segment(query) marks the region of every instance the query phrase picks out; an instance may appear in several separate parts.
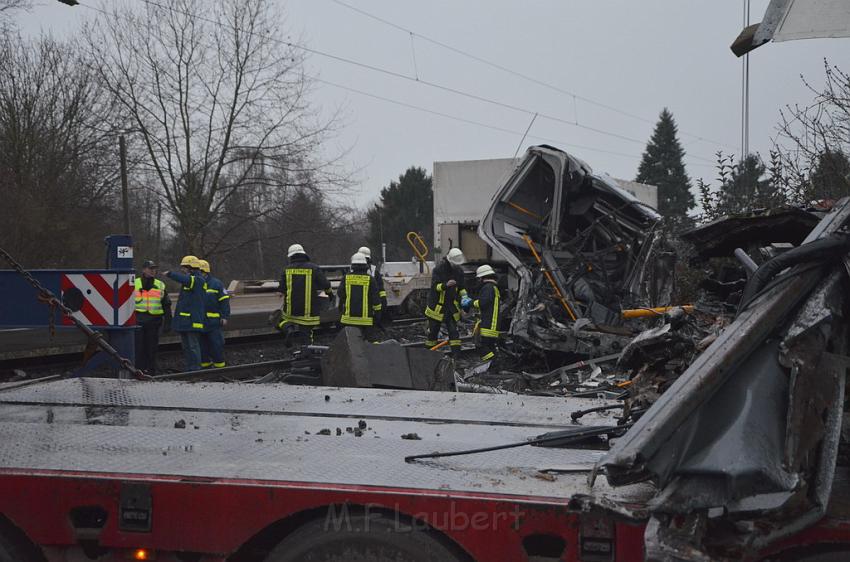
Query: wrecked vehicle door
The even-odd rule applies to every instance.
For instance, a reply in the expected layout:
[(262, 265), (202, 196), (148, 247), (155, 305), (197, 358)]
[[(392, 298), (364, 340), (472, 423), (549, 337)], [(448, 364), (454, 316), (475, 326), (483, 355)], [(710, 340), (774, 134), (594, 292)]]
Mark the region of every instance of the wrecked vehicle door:
[(479, 235), (512, 266), (518, 278), (517, 302), (509, 332), (513, 339), (543, 350), (593, 357), (620, 351), (636, 333), (622, 323), (621, 310), (634, 307), (668, 306), (673, 287), (673, 253), (666, 250), (659, 226), (660, 215), (617, 186), (614, 179), (596, 175), (586, 163), (550, 146), (530, 147), (516, 170), (497, 193), (479, 229)]
[(648, 560), (706, 560), (750, 558), (770, 550), (777, 542), (819, 521), (825, 514), (833, 485), (843, 412), (848, 349), (848, 267), (850, 199), (845, 199), (820, 221), (799, 246), (762, 263), (748, 281), (735, 319), (611, 449), (598, 465), (612, 486), (651, 480), (659, 490), (649, 505), (651, 516), (644, 538)]

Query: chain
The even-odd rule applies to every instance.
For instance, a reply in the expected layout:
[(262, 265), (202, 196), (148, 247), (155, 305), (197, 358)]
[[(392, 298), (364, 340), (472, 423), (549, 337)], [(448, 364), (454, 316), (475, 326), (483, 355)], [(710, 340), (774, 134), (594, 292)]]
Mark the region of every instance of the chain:
[(0, 257), (10, 264), (13, 269), (27, 280), (38, 292), (38, 300), (50, 306), (51, 313), (50, 326), (52, 332), (54, 324), (53, 315), (53, 310), (57, 308), (66, 316), (93, 342), (103, 351), (108, 354), (119, 364), (133, 375), (137, 380), (147, 380), (151, 378), (135, 367), (128, 359), (124, 357), (106, 341), (102, 333), (94, 330), (73, 316), (74, 312), (61, 302), (54, 293), (45, 287), (18, 263), (14, 259), (8, 252), (0, 247)]

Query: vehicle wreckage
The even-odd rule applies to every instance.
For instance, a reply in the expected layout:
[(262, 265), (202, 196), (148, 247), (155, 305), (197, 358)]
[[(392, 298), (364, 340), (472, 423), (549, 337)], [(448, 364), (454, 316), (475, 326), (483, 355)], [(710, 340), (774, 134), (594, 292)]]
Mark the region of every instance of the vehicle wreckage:
[[(659, 215), (579, 160), (550, 146), (533, 147), (495, 197), (478, 233), (509, 262), (519, 280), (508, 333), (516, 349), (540, 353), (554, 370), (543, 374), (522, 373), (529, 384), (570, 382), (568, 395), (618, 396), (624, 409), (619, 424), (633, 424), (598, 463), (591, 480), (603, 473), (612, 487), (648, 481), (657, 489), (647, 508), (617, 516), (649, 519), (645, 534), (646, 556), (650, 560), (741, 559), (781, 550), (782, 540), (833, 514), (829, 506), (840, 509), (834, 482), (847, 468), (841, 461), (845, 379), (848, 364), (848, 276), (850, 272), (850, 200), (839, 201), (829, 211), (788, 209), (722, 219), (687, 231), (680, 238), (694, 245), (693, 260), (704, 267), (715, 257), (722, 260), (701, 283), (702, 296), (693, 307), (674, 307), (676, 257)], [(634, 309), (651, 311), (648, 316), (623, 313)]]

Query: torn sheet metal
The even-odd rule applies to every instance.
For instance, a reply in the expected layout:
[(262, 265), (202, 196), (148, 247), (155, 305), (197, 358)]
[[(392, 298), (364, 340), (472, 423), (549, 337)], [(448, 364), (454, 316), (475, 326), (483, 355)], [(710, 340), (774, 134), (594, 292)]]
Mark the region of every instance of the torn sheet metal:
[(358, 328), (344, 327), (322, 357), (322, 385), (341, 387), (412, 389), (419, 390), (453, 390), (454, 382), (454, 369), (452, 363), (441, 353), (419, 348), (406, 347), (394, 342), (374, 344), (366, 340)]
[[(823, 515), (831, 487), (840, 431), (848, 349), (848, 283), (839, 244), (833, 260), (797, 264), (764, 286), (737, 317), (644, 414), (627, 434), (619, 439), (599, 464), (613, 486), (650, 479), (660, 490), (650, 504), (652, 519), (646, 533), (647, 553), (651, 559), (695, 559), (698, 552), (709, 558), (751, 553), (816, 521)], [(850, 200), (843, 200), (808, 234), (805, 243), (840, 235), (850, 216)], [(693, 528), (682, 527), (682, 516), (692, 520)]]

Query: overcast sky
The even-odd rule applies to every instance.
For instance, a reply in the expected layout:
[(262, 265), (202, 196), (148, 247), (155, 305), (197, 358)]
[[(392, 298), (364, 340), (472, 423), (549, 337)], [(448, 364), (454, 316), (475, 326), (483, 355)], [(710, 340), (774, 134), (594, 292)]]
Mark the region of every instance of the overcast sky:
[[(518, 108), (511, 109), (314, 54), (307, 59), (308, 71), (323, 81), (316, 84), (315, 104), (326, 112), (345, 107), (345, 126), (328, 148), (329, 152), (350, 148), (346, 163), (360, 181), (356, 201), (363, 205), (375, 199), (381, 188), (413, 164), (431, 169), (433, 161), (512, 157), (535, 112), (539, 113), (523, 146), (546, 142), (579, 156), (597, 171), (633, 180), (643, 150), (662, 107), (672, 110), (687, 154), (686, 163), (690, 177), (712, 179), (715, 151), (740, 154), (741, 62), (728, 48), (742, 28), (742, 1), (699, 2), (688, 0), (279, 0), (289, 34), (312, 48)], [(822, 84), (824, 57), (850, 71), (850, 39), (826, 39), (767, 44), (750, 55), (750, 148), (767, 158), (782, 106), (809, 102), (813, 96), (800, 81), (801, 73), (816, 86)], [(96, 14), (80, 6), (71, 9), (55, 1), (44, 0), (31, 12), (18, 18), (26, 33), (51, 32), (58, 36), (75, 33), (82, 19)], [(426, 37), (528, 76), (547, 85), (534, 83), (431, 43)], [(769, 0), (752, 0), (752, 22), (760, 21)], [(400, 30), (340, 5), (341, 1), (405, 28)], [(426, 109), (431, 113), (370, 97), (352, 89)], [(80, 0), (81, 4), (102, 5), (92, 0)], [(462, 122), (436, 113), (478, 123)]]

